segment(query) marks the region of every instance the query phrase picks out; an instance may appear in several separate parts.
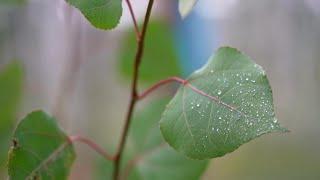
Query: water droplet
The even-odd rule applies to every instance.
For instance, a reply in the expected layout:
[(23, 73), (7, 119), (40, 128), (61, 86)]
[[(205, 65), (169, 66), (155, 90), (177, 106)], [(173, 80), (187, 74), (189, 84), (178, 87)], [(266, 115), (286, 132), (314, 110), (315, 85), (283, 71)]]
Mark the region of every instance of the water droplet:
[(251, 80), (251, 82), (255, 83), (256, 81), (255, 80)]
[(195, 106), (200, 107), (200, 104), (198, 104)]
[(223, 118), (219, 117), (218, 119), (221, 120)]
[(248, 79), (250, 78), (246, 78), (246, 81), (250, 80)]

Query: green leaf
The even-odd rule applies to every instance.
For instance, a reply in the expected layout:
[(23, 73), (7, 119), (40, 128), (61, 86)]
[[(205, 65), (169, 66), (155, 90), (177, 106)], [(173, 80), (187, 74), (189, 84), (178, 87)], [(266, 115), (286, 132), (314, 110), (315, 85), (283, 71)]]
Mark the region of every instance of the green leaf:
[[(268, 80), (262, 67), (256, 64), (247, 57), (235, 49), (227, 47), (222, 47), (216, 53), (203, 68), (192, 74), (188, 79), (189, 85), (183, 85), (168, 105), (161, 119), (160, 126), (163, 135), (165, 139), (173, 148), (191, 158), (198, 159), (203, 159), (219, 157), (233, 151), (243, 144), (257, 137), (267, 133), (276, 132), (283, 132), (288, 131), (279, 125), (275, 116), (272, 93)], [(196, 88), (200, 93), (195, 91)]]
[(121, 6), (122, 1), (120, 0), (66, 0), (69, 4), (79, 9), (81, 12), (94, 27), (105, 30), (114, 28), (115, 27), (119, 24), (120, 19), (122, 15), (122, 4)]
[(169, 100), (165, 99), (160, 101), (156, 101), (150, 104), (142, 111), (136, 114), (132, 122), (129, 136), (131, 140), (131, 148), (127, 147), (129, 151), (131, 151), (136, 160), (134, 162), (135, 166), (133, 167), (130, 175), (130, 179), (143, 179), (147, 180), (149, 179), (160, 180), (164, 179), (169, 180), (189, 180), (199, 179), (205, 170), (207, 165), (208, 161), (191, 160), (176, 152), (170, 147), (165, 142), (161, 135), (158, 124), (161, 114), (168, 101)]
[(20, 122), (14, 134), (13, 141), (13, 145), (9, 152), (8, 172), (11, 180), (26, 179), (67, 179), (71, 166), (75, 158), (75, 152), (72, 144), (66, 135), (60, 129), (56, 123), (56, 120), (45, 113), (41, 111), (37, 111), (31, 113)]
[(184, 18), (190, 13), (197, 2), (199, 0), (179, 0), (179, 9), (180, 15)]
[[(166, 23), (159, 21), (151, 21), (148, 27), (148, 31), (146, 40), (145, 45), (145, 49), (140, 70), (140, 76), (139, 81), (150, 84), (170, 76), (176, 76), (181, 73), (179, 65), (178, 55), (176, 50), (174, 46), (173, 34), (169, 27)], [(118, 66), (120, 70), (119, 71), (126, 77), (131, 79), (132, 75), (133, 60), (135, 56), (136, 50), (136, 38), (135, 33), (133, 27), (130, 31), (126, 32), (122, 45), (120, 52), (121, 52)]]
[(7, 151), (9, 147), (10, 142), (10, 138), (13, 128), (16, 113), (21, 95), (22, 90), (22, 86), (23, 72), (21, 66), (17, 62), (13, 62), (15, 63), (10, 64), (3, 69), (0, 74), (0, 166), (4, 165), (7, 155)]

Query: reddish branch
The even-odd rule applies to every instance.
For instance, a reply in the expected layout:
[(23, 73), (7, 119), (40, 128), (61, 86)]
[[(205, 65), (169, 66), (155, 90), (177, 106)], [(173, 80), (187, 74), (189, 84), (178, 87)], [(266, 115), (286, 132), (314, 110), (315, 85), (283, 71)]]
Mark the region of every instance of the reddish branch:
[(157, 89), (161, 86), (172, 82), (177, 82), (187, 87), (188, 87), (195, 92), (212, 100), (232, 110), (234, 110), (240, 113), (240, 114), (244, 114), (243, 113), (237, 110), (236, 107), (234, 107), (222, 101), (217, 97), (216, 96), (212, 96), (194, 86), (188, 82), (188, 81), (178, 77), (170, 77), (170, 78), (163, 80), (160, 81), (146, 90), (138, 96), (139, 100), (142, 99)]
[(113, 178), (116, 180), (119, 178), (120, 166), (121, 161), (125, 144), (128, 134), (128, 132), (133, 112), (136, 103), (138, 99), (137, 86), (139, 74), (139, 69), (144, 49), (144, 42), (148, 25), (154, 0), (149, 0), (144, 22), (143, 25), (141, 34), (138, 38), (137, 41), (138, 47), (134, 63), (134, 71), (131, 90), (131, 94), (130, 101), (123, 131), (121, 135), (121, 138), (119, 146), (115, 156)]
[(151, 93), (155, 90), (159, 88), (160, 86), (173, 82), (177, 82), (181, 84), (187, 84), (187, 81), (178, 77), (170, 77), (170, 78), (163, 80), (160, 81), (156, 84), (152, 86), (148, 89), (146, 90), (138, 96), (139, 100), (142, 99)]
[(81, 142), (87, 145), (97, 152), (98, 153), (104, 157), (105, 157), (105, 159), (112, 161), (114, 161), (114, 157), (113, 157), (109, 154), (101, 147), (92, 141), (86, 138), (76, 135), (74, 136), (70, 136), (69, 138), (71, 142)]

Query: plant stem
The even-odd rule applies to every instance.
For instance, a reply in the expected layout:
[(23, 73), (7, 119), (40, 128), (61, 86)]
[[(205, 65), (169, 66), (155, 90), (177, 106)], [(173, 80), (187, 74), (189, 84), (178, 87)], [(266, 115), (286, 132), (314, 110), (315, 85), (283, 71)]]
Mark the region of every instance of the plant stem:
[(137, 86), (139, 74), (139, 69), (144, 49), (144, 42), (148, 25), (154, 1), (155, 0), (149, 0), (149, 1), (143, 25), (141, 35), (138, 37), (137, 42), (138, 46), (134, 63), (134, 71), (131, 90), (131, 94), (130, 101), (127, 114), (126, 116), (124, 128), (122, 133), (120, 142), (116, 155), (115, 154), (114, 169), (113, 176), (114, 180), (117, 180), (119, 177), (121, 159), (122, 157), (124, 148), (126, 141), (131, 120), (135, 105), (138, 99)]
[(89, 146), (90, 147), (98, 153), (104, 157), (105, 157), (105, 159), (112, 161), (114, 161), (114, 157), (113, 157), (109, 154), (101, 147), (92, 141), (86, 138), (76, 135), (72, 136), (69, 137), (69, 138), (71, 142), (81, 142)]

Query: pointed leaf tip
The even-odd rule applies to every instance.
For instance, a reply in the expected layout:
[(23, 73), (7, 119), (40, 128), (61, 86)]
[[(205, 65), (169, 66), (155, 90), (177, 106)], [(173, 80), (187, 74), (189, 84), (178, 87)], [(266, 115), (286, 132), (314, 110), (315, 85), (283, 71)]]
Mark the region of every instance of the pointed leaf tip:
[(182, 18), (186, 18), (192, 10), (195, 5), (197, 2), (197, 0), (179, 0), (179, 11)]
[(107, 30), (115, 28), (119, 23), (122, 15), (122, 1), (118, 0), (97, 0), (93, 1), (89, 0), (66, 0), (69, 4), (75, 7), (81, 11), (81, 12), (92, 25), (98, 29)]

